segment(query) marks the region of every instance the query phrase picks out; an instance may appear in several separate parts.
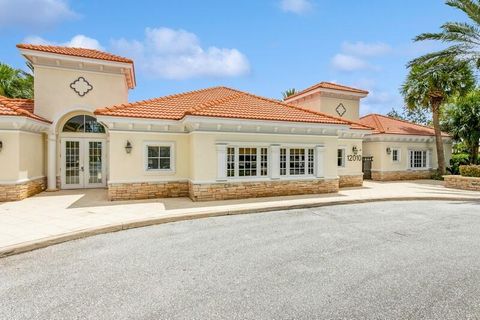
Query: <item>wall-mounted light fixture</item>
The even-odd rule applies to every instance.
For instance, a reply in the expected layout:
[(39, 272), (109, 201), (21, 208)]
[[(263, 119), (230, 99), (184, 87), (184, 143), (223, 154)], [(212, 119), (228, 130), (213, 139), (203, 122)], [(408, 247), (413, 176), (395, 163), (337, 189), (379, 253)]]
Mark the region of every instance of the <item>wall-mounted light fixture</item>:
[(389, 156), (391, 153), (391, 148), (389, 147), (386, 148), (386, 152)]
[(0, 141), (0, 153), (2, 151), (3, 147), (3, 143), (4, 142)]
[(130, 154), (132, 150), (132, 145), (129, 140), (128, 142), (127, 140), (126, 146), (125, 144), (125, 149), (127, 154)]
[(357, 146), (353, 146), (352, 149), (353, 154), (356, 155), (358, 153), (358, 149)]

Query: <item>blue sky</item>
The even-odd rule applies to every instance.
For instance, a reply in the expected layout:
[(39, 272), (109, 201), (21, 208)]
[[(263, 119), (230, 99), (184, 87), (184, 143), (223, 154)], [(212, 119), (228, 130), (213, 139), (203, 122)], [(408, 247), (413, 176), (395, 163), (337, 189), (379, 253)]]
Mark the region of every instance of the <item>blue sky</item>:
[(412, 58), (438, 48), (438, 43), (412, 43), (411, 39), (420, 32), (437, 31), (443, 22), (455, 20), (463, 20), (463, 16), (440, 0), (399, 0), (395, 1), (365, 0), (253, 0), (233, 1), (217, 0), (123, 1), (11, 0), (0, 0), (0, 61), (18, 67), (24, 67), (24, 62), (14, 45), (21, 42), (48, 43), (92, 47), (135, 58), (138, 87), (130, 92), (131, 101), (218, 85), (229, 86), (272, 98), (281, 98), (281, 92), (288, 88), (302, 89), (320, 81), (331, 81), (370, 90), (371, 94), (362, 104), (362, 114), (373, 112), (386, 113), (393, 107), (400, 108), (403, 103), (398, 90), (406, 74), (405, 64)]

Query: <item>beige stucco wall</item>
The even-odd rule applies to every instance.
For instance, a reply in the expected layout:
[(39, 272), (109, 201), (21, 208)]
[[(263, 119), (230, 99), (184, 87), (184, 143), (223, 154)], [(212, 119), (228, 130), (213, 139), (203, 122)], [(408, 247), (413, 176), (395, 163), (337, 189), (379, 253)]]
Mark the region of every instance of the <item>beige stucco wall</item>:
[(337, 150), (337, 138), (325, 136), (304, 136), (286, 135), (264, 134), (209, 133), (195, 132), (191, 134), (191, 157), (195, 160), (190, 163), (191, 167), (191, 180), (198, 182), (212, 182), (216, 180), (217, 176), (217, 155), (216, 144), (224, 142), (235, 142), (244, 144), (249, 147), (249, 143), (254, 144), (264, 144), (267, 146), (273, 144), (283, 144), (300, 145), (304, 144), (321, 145), (325, 145), (324, 174), (326, 178), (337, 178), (337, 164), (336, 160)]
[[(201, 183), (208, 182), (215, 182), (217, 178), (217, 143), (239, 143), (246, 146), (280, 144), (292, 146), (297, 145), (325, 145), (324, 171), (326, 178), (334, 178), (338, 177), (337, 164), (337, 138), (325, 136), (307, 136), (260, 134), (215, 133), (195, 132), (188, 134), (151, 133), (131, 132), (122, 132), (110, 131), (109, 138), (109, 151), (110, 155), (109, 166), (109, 183), (151, 181), (165, 181), (188, 180)], [(145, 171), (145, 146), (147, 142), (166, 143), (174, 142), (175, 154), (175, 172), (152, 171)], [(345, 174), (361, 174), (361, 166), (353, 165), (347, 167)], [(129, 155), (125, 150), (126, 141), (130, 141), (133, 147)], [(349, 146), (356, 142), (361, 149), (361, 143), (357, 141), (349, 141)]]
[[(362, 160), (361, 162), (362, 154), (362, 139), (338, 139), (338, 147), (345, 148), (346, 153), (345, 162), (345, 167), (338, 167), (338, 176), (349, 175), (358, 175), (362, 174)], [(357, 157), (352, 157), (349, 161), (349, 155), (354, 156), (353, 147), (356, 146), (358, 151), (357, 152)], [(337, 159), (335, 159), (335, 163), (337, 163)]]
[[(104, 73), (82, 70), (65, 69), (54, 67), (39, 66), (35, 65), (35, 80), (34, 84), (35, 96), (35, 113), (45, 118), (55, 122), (65, 114), (75, 110), (85, 110), (92, 111), (100, 107), (110, 106), (116, 104), (128, 102), (128, 90), (124, 75), (118, 74)], [(80, 97), (75, 91), (70, 88), (70, 84), (81, 76), (84, 77), (94, 88), (84, 96)]]
[(0, 152), (0, 182), (7, 183), (12, 183), (40, 177), (45, 175), (44, 153), (45, 149), (44, 139), (43, 134), (18, 131), (0, 131), (0, 139), (3, 144), (3, 148)]
[(45, 142), (44, 135), (36, 133), (20, 132), (19, 135), (20, 142), (19, 155), (19, 179), (28, 179), (41, 177), (45, 176), (45, 159), (44, 155), (45, 149)]
[(16, 131), (0, 131), (0, 140), (3, 144), (3, 148), (0, 152), (0, 182), (9, 182), (18, 180), (19, 164), (19, 151), (20, 147), (19, 138), (19, 133)]
[(293, 101), (288, 103), (296, 105), (316, 111), (326, 113), (334, 116), (339, 117), (339, 114), (335, 110), (340, 103), (344, 105), (346, 111), (342, 118), (355, 121), (359, 119), (359, 108), (360, 100), (356, 99), (338, 98), (322, 96), (318, 94), (317, 94)]
[[(372, 170), (377, 171), (401, 171), (409, 169), (408, 158), (408, 151), (413, 149), (424, 150), (431, 150), (431, 159), (432, 169), (436, 169), (438, 166), (435, 142), (373, 142), (365, 141), (363, 144), (363, 156), (373, 156)], [(451, 143), (444, 143), (444, 150), (447, 168), (449, 165), (452, 153), (452, 147)], [(392, 154), (388, 155), (386, 151), (388, 147), (392, 149), (400, 149), (400, 162), (392, 162)]]
[[(190, 176), (190, 161), (193, 160), (190, 153), (190, 143), (188, 134), (141, 133), (135, 132), (120, 132), (110, 131), (109, 138), (109, 182), (118, 183), (135, 182), (188, 180)], [(145, 170), (145, 145), (147, 142), (160, 143), (174, 143), (175, 170), (173, 172), (163, 171), (149, 171)], [(127, 141), (130, 141), (132, 148), (131, 154), (127, 154), (125, 148)]]

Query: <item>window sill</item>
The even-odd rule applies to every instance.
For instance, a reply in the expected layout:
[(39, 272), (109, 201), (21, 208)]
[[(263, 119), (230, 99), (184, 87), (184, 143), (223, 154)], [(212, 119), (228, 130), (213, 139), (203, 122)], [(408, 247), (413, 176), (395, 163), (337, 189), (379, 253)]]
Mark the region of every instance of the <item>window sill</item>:
[(267, 181), (278, 181), (299, 180), (303, 180), (324, 179), (324, 177), (317, 177), (314, 175), (299, 175), (295, 176), (291, 175), (289, 176), (281, 176), (277, 178), (267, 177), (229, 177), (222, 179), (218, 179), (215, 181), (220, 182), (232, 182), (230, 183), (239, 182), (253, 182), (260, 181), (258, 182)]
[(143, 171), (147, 174), (167, 174), (165, 175), (175, 174), (175, 170), (171, 169), (147, 169)]

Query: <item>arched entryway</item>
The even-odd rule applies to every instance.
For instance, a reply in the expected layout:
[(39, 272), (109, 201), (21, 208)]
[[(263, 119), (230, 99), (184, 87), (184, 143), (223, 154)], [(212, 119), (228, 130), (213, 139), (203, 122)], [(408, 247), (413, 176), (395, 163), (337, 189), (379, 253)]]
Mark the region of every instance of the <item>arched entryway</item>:
[(100, 123), (96, 119), (92, 114), (69, 114), (59, 125), (60, 151), (60, 185), (62, 189), (91, 188), (105, 187), (107, 178), (106, 175), (106, 167), (107, 161), (106, 157), (107, 141), (107, 136), (105, 127)]

